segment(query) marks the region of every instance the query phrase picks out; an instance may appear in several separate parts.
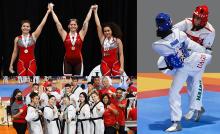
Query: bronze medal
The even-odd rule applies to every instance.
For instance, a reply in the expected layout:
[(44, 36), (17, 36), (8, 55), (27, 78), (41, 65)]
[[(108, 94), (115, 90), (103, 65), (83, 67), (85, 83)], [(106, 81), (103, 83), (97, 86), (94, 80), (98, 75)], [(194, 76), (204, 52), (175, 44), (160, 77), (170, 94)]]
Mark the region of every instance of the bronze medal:
[(24, 53), (28, 53), (28, 49), (26, 49), (25, 48)]

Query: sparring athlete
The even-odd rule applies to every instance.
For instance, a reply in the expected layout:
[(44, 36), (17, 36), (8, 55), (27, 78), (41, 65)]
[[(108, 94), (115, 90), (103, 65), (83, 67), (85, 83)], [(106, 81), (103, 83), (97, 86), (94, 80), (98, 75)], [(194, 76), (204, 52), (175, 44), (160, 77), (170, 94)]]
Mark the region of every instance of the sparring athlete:
[(21, 23), (21, 27), (22, 35), (16, 37), (14, 41), (14, 49), (12, 55), (10, 64), (9, 69), (10, 72), (13, 73), (15, 72), (13, 68), (13, 65), (15, 61), (18, 54), (19, 52), (19, 58), (17, 64), (17, 74), (20, 76), (32, 76), (36, 75), (36, 71), (37, 69), (35, 57), (34, 52), (36, 42), (41, 33), (42, 30), (46, 22), (48, 16), (51, 11), (52, 10), (48, 8), (48, 9), (43, 19), (40, 24), (37, 28), (33, 33), (30, 33), (31, 27), (31, 22), (28, 20), (23, 20)]
[(93, 6), (92, 5), (85, 19), (81, 30), (78, 33), (78, 20), (76, 19), (70, 19), (68, 27), (70, 31), (68, 33), (67, 31), (63, 29), (62, 25), (59, 20), (53, 9), (53, 4), (50, 4), (50, 8), (52, 9), (52, 15), (57, 27), (57, 29), (64, 43), (65, 48), (66, 52), (65, 53), (63, 67), (64, 70), (63, 71), (64, 75), (78, 75), (82, 76), (83, 74), (83, 58), (81, 52), (81, 51), (83, 44), (84, 38), (87, 32), (90, 18), (91, 18), (92, 10)]
[[(171, 120), (173, 124), (165, 131), (169, 132), (180, 131), (181, 127), (180, 121), (182, 116), (181, 103), (181, 98), (180, 91), (186, 81), (189, 76), (193, 76), (194, 82), (193, 80), (193, 85), (191, 94), (197, 94), (201, 89), (201, 82), (200, 80), (207, 64), (210, 62), (212, 56), (205, 53), (205, 49), (199, 45), (195, 42), (189, 39), (185, 33), (181, 31), (177, 28), (172, 28), (172, 23), (171, 19), (169, 15), (165, 13), (159, 13), (156, 17), (157, 32), (157, 36), (161, 38), (161, 39), (153, 43), (152, 48), (161, 56), (163, 56), (168, 68), (172, 69), (176, 69), (174, 74), (172, 83), (171, 87), (169, 91), (169, 103), (171, 110)], [(191, 98), (199, 102), (199, 96), (191, 95), (197, 98)], [(202, 109), (198, 105), (195, 109)]]
[[(209, 23), (208, 22), (208, 7), (205, 5), (200, 5), (202, 6), (197, 6), (194, 12), (193, 13), (193, 18), (187, 18), (184, 20), (174, 25), (174, 27), (178, 28), (181, 31), (185, 32), (190, 39), (196, 42), (200, 45), (204, 47), (205, 51), (205, 53), (210, 54), (211, 54), (212, 50), (211, 48), (214, 41), (215, 35), (215, 31), (211, 24)], [(190, 108), (189, 112), (185, 115), (185, 119), (189, 120), (190, 119), (194, 116), (195, 117), (194, 119), (195, 121), (199, 121), (201, 116), (205, 111), (203, 107), (202, 107), (203, 87), (203, 83), (201, 78), (200, 82), (201, 80), (201, 90), (196, 94), (192, 94), (193, 95), (197, 96), (198, 95), (200, 96), (199, 103), (195, 103), (195, 102), (199, 102), (192, 99), (197, 97), (192, 97), (191, 98), (192, 85), (193, 81), (193, 77), (189, 76), (187, 79), (187, 86), (188, 92), (190, 96), (190, 104), (189, 108)], [(175, 73), (175, 69), (172, 70), (168, 69), (166, 64), (164, 64), (165, 62), (163, 57), (160, 57), (158, 61), (158, 65), (160, 70), (164, 73), (173, 75)], [(195, 105), (201, 105), (201, 109), (195, 109)]]
[[(204, 47), (207, 50), (205, 51), (207, 54), (211, 54), (212, 50), (212, 46), (214, 41), (215, 35), (215, 30), (212, 25), (208, 22), (208, 17), (209, 13), (208, 8), (206, 5), (199, 5), (201, 6), (197, 6), (193, 13), (193, 17), (191, 18), (187, 18), (184, 20), (174, 25), (174, 27), (178, 28), (180, 31), (184, 31), (190, 39), (196, 42), (200, 45)], [(202, 79), (200, 80), (202, 84), (201, 87), (201, 92), (198, 92), (198, 94), (193, 94), (196, 95), (201, 94), (200, 96), (201, 105), (201, 109), (199, 110), (194, 109), (193, 102), (192, 98), (196, 98), (191, 96), (190, 105), (189, 109), (190, 108), (189, 112), (185, 115), (185, 117), (187, 120), (191, 119), (195, 114), (195, 121), (199, 121), (200, 118), (202, 114), (205, 111), (203, 107), (202, 106), (203, 88), (203, 84)], [(187, 89), (191, 92), (192, 91), (193, 77), (189, 76), (186, 82), (187, 82)], [(189, 94), (190, 96), (191, 94), (189, 92)]]
[(123, 45), (121, 39), (121, 31), (119, 27), (116, 24), (112, 23), (105, 24), (102, 29), (98, 15), (98, 5), (95, 5), (95, 7), (93, 10), (94, 12), (95, 20), (97, 27), (98, 35), (102, 48), (102, 52), (101, 71), (103, 76), (115, 76), (123, 74), (124, 70), (124, 64)]

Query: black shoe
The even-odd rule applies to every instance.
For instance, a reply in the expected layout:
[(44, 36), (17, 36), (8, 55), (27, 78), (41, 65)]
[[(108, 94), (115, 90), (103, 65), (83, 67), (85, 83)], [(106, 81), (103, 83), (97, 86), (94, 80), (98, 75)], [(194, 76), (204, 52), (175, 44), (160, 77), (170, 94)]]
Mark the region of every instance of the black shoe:
[(204, 107), (201, 107), (201, 110), (196, 110), (195, 113), (195, 117), (194, 119), (197, 123), (199, 121), (202, 115), (205, 111)]

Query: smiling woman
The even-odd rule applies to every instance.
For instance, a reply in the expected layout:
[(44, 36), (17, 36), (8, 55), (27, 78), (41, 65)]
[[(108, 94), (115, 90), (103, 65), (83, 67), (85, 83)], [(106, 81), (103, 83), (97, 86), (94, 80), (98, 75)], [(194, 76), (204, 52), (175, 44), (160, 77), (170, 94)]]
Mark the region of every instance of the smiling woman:
[(31, 26), (31, 22), (28, 20), (23, 20), (21, 23), (21, 27), (22, 35), (16, 37), (14, 41), (14, 49), (13, 51), (11, 60), (9, 70), (11, 73), (15, 73), (14, 68), (13, 70), (13, 65), (17, 57), (17, 56), (19, 52), (19, 59), (17, 65), (17, 74), (20, 76), (33, 76), (36, 74), (36, 70), (37, 68), (34, 53), (35, 45), (36, 41), (41, 33), (42, 30), (46, 22), (48, 16), (51, 11), (49, 8), (48, 9), (42, 21), (35, 31), (31, 34), (30, 35)]

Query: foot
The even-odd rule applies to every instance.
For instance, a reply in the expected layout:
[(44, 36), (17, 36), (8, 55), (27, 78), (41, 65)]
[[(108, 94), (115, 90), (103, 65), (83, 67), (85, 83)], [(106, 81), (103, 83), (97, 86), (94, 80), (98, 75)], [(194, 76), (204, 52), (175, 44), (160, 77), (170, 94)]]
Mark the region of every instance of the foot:
[(175, 121), (177, 122), (173, 122), (173, 123), (170, 127), (165, 130), (167, 132), (172, 132), (181, 131), (182, 129), (182, 128), (179, 121)]
[(194, 109), (190, 109), (188, 113), (184, 115), (184, 117), (187, 121), (188, 120), (192, 119), (193, 115), (194, 115), (195, 111)]
[(202, 115), (205, 111), (206, 110), (202, 107), (201, 106), (201, 110), (196, 110), (195, 113), (195, 117), (194, 119), (197, 123), (199, 121)]

